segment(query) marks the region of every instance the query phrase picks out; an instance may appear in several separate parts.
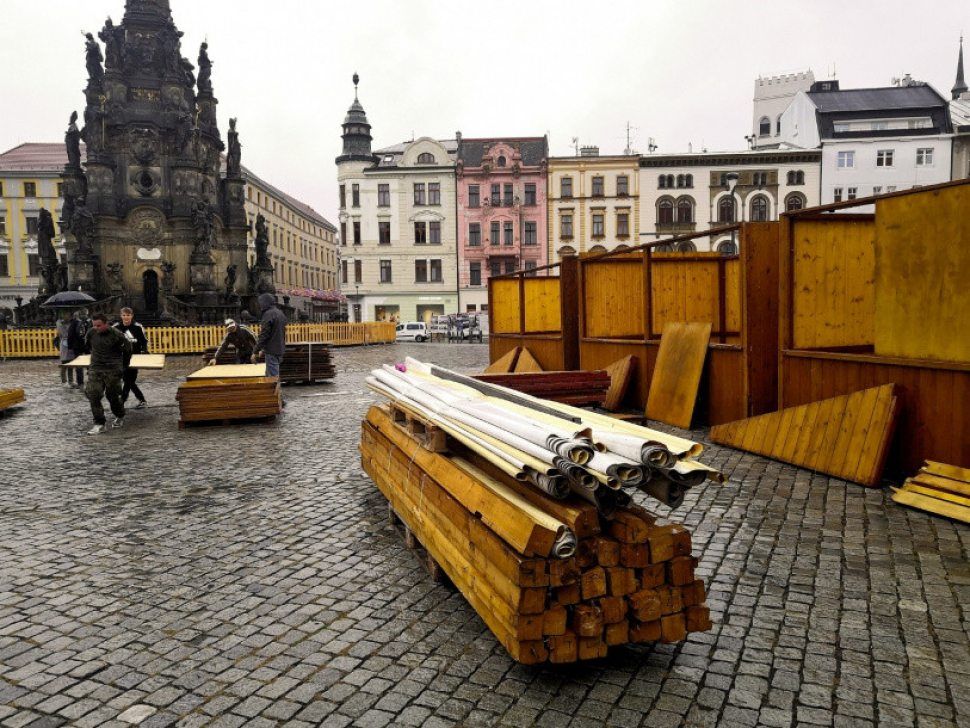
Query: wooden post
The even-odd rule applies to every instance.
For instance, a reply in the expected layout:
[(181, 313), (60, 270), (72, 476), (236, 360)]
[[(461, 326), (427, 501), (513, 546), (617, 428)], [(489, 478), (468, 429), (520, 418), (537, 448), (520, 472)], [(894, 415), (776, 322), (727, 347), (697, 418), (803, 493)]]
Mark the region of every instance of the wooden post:
[(578, 256), (564, 256), (560, 266), (560, 288), (562, 355), (564, 371), (580, 370), (580, 337), (585, 334), (585, 322), (581, 322), (582, 311), (581, 304), (580, 262)]

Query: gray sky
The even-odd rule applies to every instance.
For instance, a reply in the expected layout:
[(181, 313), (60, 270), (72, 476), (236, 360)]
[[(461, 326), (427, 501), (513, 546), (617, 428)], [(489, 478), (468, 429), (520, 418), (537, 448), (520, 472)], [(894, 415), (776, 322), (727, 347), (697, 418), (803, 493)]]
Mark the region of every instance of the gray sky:
[[(660, 153), (745, 148), (744, 135), (750, 133), (755, 78), (811, 69), (819, 80), (834, 70), (843, 88), (883, 86), (907, 72), (948, 96), (955, 77), (960, 31), (970, 32), (970, 3), (965, 0), (607, 0), (595, 4), (576, 0), (373, 0), (337, 3), (332, 0), (276, 0), (256, 3), (237, 0), (171, 0), (174, 22), (184, 33), (182, 51), (195, 64), (199, 44), (207, 38), (223, 135), (230, 117), (238, 117), (243, 164), (337, 223), (336, 156), (341, 153), (340, 126), (353, 97), (352, 73), (360, 73), (360, 98), (373, 128), (375, 149), (420, 136), (447, 138), (460, 130), (465, 137), (549, 134), (552, 155), (572, 155), (572, 138), (599, 146), (603, 154), (623, 152), (628, 121), (635, 150), (645, 151), (652, 136)], [(83, 31), (98, 32), (108, 15), (120, 22), (125, 0), (0, 0), (0, 151), (21, 143), (61, 141), (72, 109), (82, 112), (85, 80)]]

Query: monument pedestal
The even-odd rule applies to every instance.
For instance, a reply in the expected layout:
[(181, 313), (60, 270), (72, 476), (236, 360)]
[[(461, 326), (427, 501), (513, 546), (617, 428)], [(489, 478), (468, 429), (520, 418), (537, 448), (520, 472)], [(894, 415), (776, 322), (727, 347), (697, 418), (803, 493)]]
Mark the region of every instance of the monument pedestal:
[(256, 295), (264, 293), (276, 293), (275, 285), (273, 281), (275, 269), (270, 265), (262, 265), (258, 264), (250, 270), (250, 278), (249, 285), (251, 294)]
[(97, 297), (100, 290), (100, 258), (96, 255), (76, 255), (74, 261), (69, 264), (70, 275), (72, 290), (78, 290)]
[(205, 253), (193, 253), (190, 258), (189, 273), (191, 290), (196, 293), (215, 292), (215, 287), (214, 277), (215, 271), (215, 264), (211, 256)]

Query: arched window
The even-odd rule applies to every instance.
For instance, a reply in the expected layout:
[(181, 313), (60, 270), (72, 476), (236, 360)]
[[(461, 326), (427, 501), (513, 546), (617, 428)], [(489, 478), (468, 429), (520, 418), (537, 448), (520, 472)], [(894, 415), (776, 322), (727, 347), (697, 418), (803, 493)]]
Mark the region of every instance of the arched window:
[(608, 251), (603, 245), (595, 245), (590, 248), (588, 252), (593, 253), (603, 253)]
[(728, 196), (723, 196), (718, 204), (718, 221), (722, 223), (734, 223), (734, 201), (732, 197)]
[(768, 211), (769, 207), (767, 198), (761, 195), (758, 195), (752, 200), (751, 205), (750, 220), (756, 222), (763, 222), (768, 220)]
[(793, 171), (788, 171), (787, 176), (787, 185), (793, 185), (797, 183), (795, 181), (796, 177), (796, 173)]
[(796, 171), (796, 184), (801, 185), (805, 184), (804, 171)]
[(686, 176), (685, 174), (685, 187), (690, 188), (694, 187), (693, 186), (693, 177), (691, 174), (687, 174)]
[(500, 155), (497, 161), (497, 166), (500, 167), (506, 167), (507, 161), (505, 157)]
[(771, 132), (771, 123), (770, 119), (766, 116), (760, 118), (759, 125), (759, 136), (770, 136)]
[(658, 224), (670, 224), (674, 222), (674, 204), (672, 200), (668, 198), (662, 198), (658, 204)]
[(677, 176), (677, 187), (680, 188), (684, 187), (684, 183), (685, 179), (683, 174), (681, 174)]
[(693, 204), (691, 198), (682, 198), (677, 201), (677, 222), (682, 223), (693, 223)]
[(663, 189), (667, 188), (666, 187), (666, 176), (664, 175), (660, 175), (658, 179), (658, 188)]
[(780, 114), (776, 120), (776, 132), (775, 130), (776, 135), (780, 135), (781, 133), (781, 122), (782, 118)]
[(652, 249), (656, 252), (674, 252), (674, 246), (668, 243), (664, 243), (666, 244), (659, 245)]
[(678, 244), (677, 248), (678, 252), (687, 253), (692, 252), (696, 252), (696, 245), (691, 241), (685, 241)]
[(558, 254), (560, 258), (562, 258), (576, 255), (576, 251), (573, 247), (569, 246), (563, 246), (558, 250)]
[(674, 186), (674, 177), (671, 173), (670, 175), (667, 175), (667, 187), (669, 188), (673, 188)]
[(435, 164), (435, 158), (433, 154), (426, 152), (418, 155), (417, 162), (419, 164)]
[(804, 209), (805, 205), (805, 198), (799, 193), (791, 193), (786, 199), (785, 205), (786, 211), (794, 211)]
[(723, 255), (737, 255), (737, 247), (735, 243), (728, 239), (721, 242), (717, 245), (717, 251)]

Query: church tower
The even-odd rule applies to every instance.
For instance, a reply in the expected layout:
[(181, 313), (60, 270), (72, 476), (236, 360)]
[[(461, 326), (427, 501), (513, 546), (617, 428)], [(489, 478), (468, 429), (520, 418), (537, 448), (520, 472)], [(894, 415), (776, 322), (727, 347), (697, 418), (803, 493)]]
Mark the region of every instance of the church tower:
[(951, 97), (955, 100), (960, 98), (962, 94), (968, 92), (968, 86), (964, 78), (963, 51), (963, 39), (961, 35), (960, 42), (957, 71), (955, 84), (951, 90)]
[(355, 72), (353, 79), (355, 90), (355, 98), (345, 118), (343, 125), (343, 148), (342, 155), (336, 159), (337, 164), (348, 161), (357, 161), (374, 162), (371, 147), (372, 140), (371, 129), (364, 110), (358, 99), (357, 88), (359, 81), (359, 76)]

